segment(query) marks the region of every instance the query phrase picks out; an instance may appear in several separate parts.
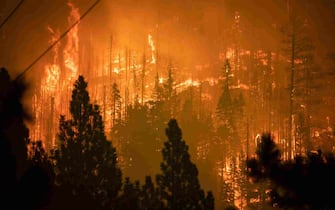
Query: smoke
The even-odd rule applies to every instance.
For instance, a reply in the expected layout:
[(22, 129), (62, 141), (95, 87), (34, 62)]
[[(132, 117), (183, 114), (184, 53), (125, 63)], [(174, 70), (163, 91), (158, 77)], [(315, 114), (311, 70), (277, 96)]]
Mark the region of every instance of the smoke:
[[(148, 34), (152, 35), (159, 56), (167, 56), (179, 63), (189, 65), (210, 63), (217, 60), (219, 52), (231, 43), (233, 34), (228, 33), (232, 26), (235, 11), (239, 11), (241, 18), (241, 26), (243, 31), (242, 44), (247, 48), (255, 47), (274, 48), (278, 43), (278, 29), (287, 17), (287, 6), (286, 1), (278, 0), (269, 1), (263, 0), (250, 1), (238, 0), (210, 0), (206, 1), (200, 0), (143, 0), (139, 1), (129, 0), (106, 0), (99, 3), (79, 25), (80, 46), (90, 42), (96, 47), (95, 51), (103, 53), (108, 47), (112, 35), (115, 45), (122, 47), (142, 51), (147, 47), (147, 40)], [(55, 1), (41, 0), (32, 0), (25, 3), (0, 31), (0, 65), (5, 67), (14, 75), (22, 71), (49, 46), (50, 34), (46, 29), (47, 25), (57, 29), (62, 33), (66, 30), (69, 11), (66, 0)], [(329, 0), (317, 1), (308, 0), (302, 2), (300, 7), (306, 8), (317, 29), (315, 35), (327, 51), (328, 42), (334, 42), (332, 38), (334, 34), (334, 15), (332, 14)], [(0, 11), (2, 19), (15, 5), (15, 1), (1, 1), (2, 6)], [(73, 0), (71, 2), (78, 7), (81, 14), (96, 0), (85, 1)], [(34, 69), (35, 74), (42, 65), (38, 63)]]
[(219, 4), (221, 2), (191, 1), (177, 1), (155, 0), (135, 1), (127, 0), (123, 1), (118, 0), (114, 1), (102, 1), (98, 11), (91, 16), (86, 23), (82, 22), (82, 28), (89, 26), (94, 26), (84, 30), (86, 35), (93, 34), (92, 39), (102, 47), (99, 49), (106, 49), (111, 35), (116, 45), (126, 47), (143, 52), (147, 46), (148, 42), (148, 34), (151, 34), (156, 47), (157, 53), (161, 56), (169, 57), (182, 64), (191, 64), (202, 62), (209, 62), (215, 55), (224, 30), (224, 22), (226, 13), (223, 6)]
[(145, 0), (141, 1), (125, 0), (116, 0), (114, 1), (102, 1), (100, 6), (89, 19), (86, 23), (82, 23), (82, 28), (90, 28), (84, 31), (86, 35), (94, 34), (92, 38), (96, 44), (99, 43), (101, 50), (106, 49), (108, 45), (109, 37), (112, 36), (115, 43), (121, 46), (136, 49), (134, 50), (144, 51), (147, 41), (148, 33), (152, 34), (159, 55), (170, 57), (177, 62), (186, 65), (206, 64), (210, 63), (217, 62), (219, 53), (233, 41), (235, 35), (231, 31), (233, 25), (235, 12), (238, 11), (241, 18), (241, 27), (243, 35), (240, 42), (246, 47), (251, 48), (272, 48), (278, 43), (278, 26), (284, 23), (286, 6), (285, 2), (277, 0), (271, 1), (257, 0), (258, 3), (239, 0), (215, 0), (203, 1), (199, 0), (195, 1), (189, 0), (182, 1), (176, 0)]

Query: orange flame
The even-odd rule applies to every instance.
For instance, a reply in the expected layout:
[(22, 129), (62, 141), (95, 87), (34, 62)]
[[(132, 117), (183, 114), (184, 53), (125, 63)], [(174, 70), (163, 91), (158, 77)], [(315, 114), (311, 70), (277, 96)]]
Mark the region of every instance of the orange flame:
[[(59, 43), (57, 43), (54, 48), (53, 50), (54, 54), (53, 60), (53, 64), (49, 64), (45, 65), (45, 72), (46, 76), (42, 82), (42, 89), (44, 86), (44, 88), (48, 93), (52, 94), (55, 92), (58, 81), (59, 81), (60, 69), (59, 65), (57, 65), (58, 57), (58, 55)], [(47, 29), (48, 31), (52, 33), (52, 36), (50, 41), (48, 42), (53, 43), (59, 38), (59, 31), (55, 32), (52, 28), (48, 26)]]
[(60, 69), (58, 65), (56, 64), (49, 64), (45, 66), (45, 70), (47, 74), (47, 75), (45, 79), (45, 88), (47, 92), (51, 94), (54, 92), (55, 92), (57, 84), (58, 84), (60, 73)]
[[(65, 67), (71, 72), (69, 80), (70, 79), (71, 80), (75, 78), (76, 78), (78, 71), (78, 62), (79, 58), (78, 53), (79, 46), (78, 48), (79, 43), (78, 32), (78, 25), (77, 25), (72, 28), (67, 37), (67, 43), (64, 51), (64, 55)], [(80, 19), (80, 15), (77, 7), (76, 9), (72, 3), (68, 3), (68, 5), (71, 9), (70, 15), (68, 18), (68, 23), (71, 24)]]
[[(41, 81), (40, 88), (33, 96), (33, 108), (35, 113), (35, 123), (31, 133), (31, 139), (36, 140), (42, 140), (49, 146), (53, 147), (56, 143), (55, 135), (56, 131), (58, 114), (64, 114), (68, 109), (66, 103), (69, 99), (69, 87), (77, 75), (79, 58), (78, 51), (79, 38), (78, 37), (78, 24), (72, 28), (72, 30), (68, 33), (65, 48), (61, 55), (59, 53), (60, 42), (56, 44), (53, 49), (53, 59), (44, 66), (44, 70)], [(67, 3), (71, 10), (68, 20), (69, 25), (71, 25), (80, 18), (78, 10), (72, 3)], [(58, 40), (60, 36), (59, 32), (48, 26), (47, 29), (51, 34), (51, 38), (50, 43), (54, 43)], [(59, 56), (63, 56), (64, 62), (65, 70), (71, 72), (61, 72), (61, 68)], [(64, 74), (65, 80), (62, 79)]]
[(151, 34), (148, 34), (148, 42), (151, 48), (151, 53), (152, 53), (151, 57), (152, 57), (151, 63), (154, 64), (156, 62), (155, 55), (155, 46), (153, 40), (153, 38)]

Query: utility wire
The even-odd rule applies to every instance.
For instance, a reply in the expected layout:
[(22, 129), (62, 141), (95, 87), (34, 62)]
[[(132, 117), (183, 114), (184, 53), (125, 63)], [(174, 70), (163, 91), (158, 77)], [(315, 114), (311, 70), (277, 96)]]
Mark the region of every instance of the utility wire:
[(12, 11), (4, 20), (0, 25), (0, 29), (4, 26), (2, 25), (6, 25), (5, 24), (16, 11), (17, 11), (24, 1), (25, 0), (21, 0), (17, 5)]
[(81, 15), (79, 19), (70, 27), (54, 42), (39, 56), (27, 67), (17, 76), (15, 80), (17, 80), (21, 79), (24, 75), (26, 73), (30, 70), (32, 66), (33, 66), (46, 54), (59, 42), (77, 25), (93, 8), (101, 1), (99, 0), (98, 0), (90, 7), (89, 7), (87, 11)]

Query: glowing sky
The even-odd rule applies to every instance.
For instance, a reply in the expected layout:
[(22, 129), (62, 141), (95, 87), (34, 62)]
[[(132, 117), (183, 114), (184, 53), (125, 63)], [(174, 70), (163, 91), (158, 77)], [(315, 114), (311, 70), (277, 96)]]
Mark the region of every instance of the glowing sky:
[[(102, 0), (98, 5), (82, 22), (80, 28), (81, 41), (89, 39), (94, 40), (94, 44), (106, 49), (108, 38), (112, 34), (125, 44), (140, 48), (146, 38), (148, 33), (158, 31), (161, 51), (170, 54), (176, 54), (186, 62), (190, 62), (201, 59), (206, 60), (216, 56), (216, 52), (224, 40), (229, 40), (229, 37), (224, 37), (224, 31), (230, 26), (234, 11), (240, 11), (245, 34), (242, 42), (246, 45), (273, 45), (276, 38), (276, 27), (282, 23), (286, 16), (287, 6), (286, 1), (280, 0), (269, 1), (265, 0), (250, 1), (240, 0), (215, 0), (205, 1), (153, 0), (137, 1), (131, 0)], [(66, 19), (69, 11), (65, 0), (50, 1), (46, 0), (26, 0), (19, 9), (0, 30), (1, 37), (0, 44), (0, 65), (6, 67), (12, 72), (19, 72), (27, 66), (47, 48), (50, 37), (47, 27), (57, 28), (61, 33), (68, 27)], [(334, 1), (327, 0), (319, 1), (303, 1), (300, 7), (306, 10), (317, 29), (315, 33), (316, 39), (329, 48), (335, 44), (333, 40), (334, 30)], [(0, 0), (0, 18), (2, 21), (19, 2), (19, 0)], [(73, 2), (82, 14), (95, 0), (86, 1), (78, 0)]]

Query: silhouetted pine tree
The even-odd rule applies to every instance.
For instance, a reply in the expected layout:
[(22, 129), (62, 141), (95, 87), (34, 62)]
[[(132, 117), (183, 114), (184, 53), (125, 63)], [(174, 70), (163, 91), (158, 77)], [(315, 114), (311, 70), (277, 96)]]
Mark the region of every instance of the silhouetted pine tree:
[(218, 120), (217, 130), (218, 134), (222, 140), (222, 144), (223, 146), (222, 150), (224, 154), (229, 155), (229, 153), (234, 153), (239, 152), (240, 148), (239, 147), (239, 140), (236, 125), (236, 119), (241, 117), (243, 102), (244, 104), (242, 94), (238, 99), (233, 98), (231, 92), (230, 88), (231, 84), (229, 77), (231, 76), (231, 70), (229, 60), (227, 59), (225, 64), (224, 73), (226, 78), (223, 87), (223, 91), (219, 99), (218, 104), (216, 109), (216, 113)]
[(139, 180), (148, 174), (158, 173), (159, 169), (160, 157), (158, 152), (156, 151), (157, 145), (155, 139), (154, 133), (148, 118), (148, 108), (146, 104), (143, 105), (136, 101), (133, 105), (128, 106), (127, 117), (124, 123), (124, 132), (119, 134), (124, 136), (125, 141), (122, 151), (126, 160), (128, 166), (124, 170), (125, 174)]
[(224, 210), (239, 210), (236, 206), (232, 205), (231, 206), (225, 207)]
[(167, 112), (169, 118), (176, 116), (177, 108), (177, 95), (175, 85), (175, 80), (173, 76), (173, 71), (172, 73), (173, 68), (171, 63), (169, 63), (168, 68), (168, 73), (167, 77), (166, 82), (163, 83), (163, 99), (165, 103), (164, 104), (165, 111)]
[(23, 80), (12, 80), (9, 75), (7, 69), (1, 68), (0, 71), (0, 165), (1, 169), (0, 178), (0, 190), (1, 194), (0, 201), (0, 209), (41, 209), (47, 205), (54, 181), (51, 165), (43, 148), (41, 142), (34, 143), (31, 149), (32, 155), (28, 157), (28, 145), (30, 142), (29, 135), (29, 131), (24, 122), (31, 119), (23, 106), (22, 99), (27, 90), (27, 86)]
[[(12, 116), (8, 116), (8, 104), (6, 107), (6, 103), (10, 103), (8, 97), (11, 87), (11, 80), (9, 75), (6, 69), (2, 68), (0, 71), (0, 132), (0, 166), (2, 171), (0, 174), (0, 189), (2, 196), (0, 197), (1, 205), (6, 206), (11, 203), (11, 200), (14, 195), (16, 186), (16, 159), (15, 154), (13, 150), (13, 145), (10, 138), (7, 133), (7, 123), (11, 120)], [(19, 141), (24, 143), (23, 139), (19, 139)]]
[(143, 185), (139, 196), (140, 202), (140, 208), (143, 210), (155, 210), (159, 209), (160, 210), (164, 210), (164, 204), (160, 198), (160, 194), (158, 189), (157, 189), (152, 181), (151, 176), (146, 176), (144, 185)]
[(121, 171), (117, 164), (117, 158), (115, 149), (107, 139), (104, 133), (104, 127), (98, 106), (90, 104), (90, 99), (88, 91), (86, 90), (87, 86), (83, 76), (79, 76), (78, 80), (75, 82), (70, 103), (70, 119), (66, 120), (65, 116), (61, 116), (58, 136), (59, 140), (59, 148), (53, 152), (53, 158), (55, 163), (56, 175), (56, 180), (58, 184), (72, 187), (72, 192), (80, 198), (80, 193), (83, 191), (89, 194), (103, 206), (109, 206), (115, 199), (121, 187)]
[(117, 124), (120, 124), (121, 120), (121, 97), (119, 89), (116, 83), (113, 83), (112, 90), (112, 114), (113, 126)]
[(214, 210), (215, 208), (215, 201), (213, 193), (210, 191), (209, 191), (205, 199), (204, 204), (204, 209), (207, 210)]
[(255, 180), (270, 181), (270, 198), (273, 205), (288, 209), (334, 209), (333, 195), (329, 193), (335, 186), (334, 175), (335, 177), (335, 157), (333, 153), (328, 154), (324, 154), (320, 151), (310, 153), (306, 156), (296, 156), (294, 160), (285, 161), (281, 161), (279, 150), (270, 135), (263, 135), (261, 143), (258, 146), (257, 157), (248, 161), (248, 168), (249, 176)]
[(148, 112), (148, 121), (152, 130), (155, 139), (156, 151), (160, 150), (162, 146), (162, 142), (164, 141), (164, 133), (165, 125), (169, 118), (167, 112), (164, 112), (164, 101), (159, 100), (161, 101), (149, 101), (148, 104), (149, 107)]
[(116, 202), (116, 209), (125, 210), (131, 209), (132, 210), (138, 210), (142, 209), (140, 207), (139, 197), (140, 193), (140, 186), (139, 181), (135, 181), (135, 183), (133, 183), (131, 182), (129, 177), (126, 177), (122, 187), (121, 193), (118, 198)]
[[(295, 125), (297, 109), (300, 105), (304, 105), (308, 114), (310, 110), (309, 102), (311, 94), (310, 77), (310, 70), (313, 51), (313, 43), (311, 25), (308, 20), (308, 14), (299, 9), (298, 1), (289, 1), (288, 5), (290, 9), (288, 23), (282, 30), (284, 37), (283, 43), (285, 44), (285, 52), (290, 60), (290, 69), (289, 92), (289, 99), (288, 134), (288, 148), (288, 159), (293, 159), (294, 153), (302, 151), (299, 147), (303, 147), (302, 142), (297, 142), (295, 138)], [(309, 120), (310, 116), (306, 116), (306, 120)], [(304, 98), (301, 102), (301, 95)], [(302, 81), (306, 84), (301, 85)], [(305, 79), (300, 79), (305, 77)]]
[[(179, 124), (183, 131), (183, 137), (188, 140), (189, 148), (189, 152), (192, 157), (194, 157), (194, 162), (199, 170), (199, 176), (203, 187), (209, 189), (215, 189), (217, 185), (213, 183), (215, 183), (216, 178), (216, 173), (212, 173), (215, 168), (215, 163), (216, 159), (212, 159), (213, 155), (221, 154), (223, 152), (219, 150), (219, 153), (215, 154), (211, 154), (211, 146), (215, 144), (213, 124), (210, 117), (198, 117), (193, 107), (192, 96), (191, 99), (186, 99), (184, 103), (183, 108), (180, 113), (180, 117)], [(200, 177), (204, 177), (203, 181)]]
[[(27, 84), (22, 80), (12, 80), (9, 75), (7, 70), (5, 68), (1, 68), (0, 71), (0, 133), (1, 145), (0, 149), (4, 149), (4, 151), (0, 151), (1, 156), (4, 155), (9, 155), (4, 159), (0, 161), (13, 161), (15, 167), (9, 170), (3, 170), (6, 171), (2, 175), (6, 176), (7, 173), (13, 173), (12, 169), (15, 171), (13, 176), (15, 181), (19, 180), (23, 174), (27, 167), (27, 145), (29, 141), (29, 131), (25, 124), (26, 120), (30, 121), (30, 116), (23, 107), (22, 102), (23, 96), (27, 89)], [(9, 162), (5, 163), (9, 165)]]
[[(9, 75), (7, 70), (1, 67), (0, 72), (0, 165), (1, 169), (0, 178), (0, 191), (2, 195), (0, 199), (0, 202), (6, 209), (8, 204), (14, 208), (20, 207), (16, 205), (21, 202), (22, 197), (18, 197), (22, 188), (20, 187), (20, 183), (27, 172), (28, 166), (29, 166), (27, 158), (27, 145), (29, 142), (29, 131), (24, 122), (30, 120), (30, 116), (24, 108), (22, 103), (23, 97), (27, 89), (27, 84), (22, 79), (12, 80)], [(26, 203), (28, 206), (33, 203)], [(35, 199), (41, 199), (39, 197)]]
[(26, 209), (49, 209), (46, 207), (51, 207), (50, 203), (53, 190), (54, 190), (54, 173), (52, 163), (42, 145), (42, 141), (37, 141), (35, 142), (30, 142), (28, 146), (29, 150), (29, 157), (28, 155), (29, 166), (26, 172), (23, 176), (19, 183), (18, 188), (18, 201), (20, 201), (21, 205), (24, 204), (21, 208)]
[[(210, 203), (208, 208), (207, 208), (204, 193), (200, 186), (198, 179), (198, 171), (196, 165), (191, 160), (188, 151), (188, 147), (182, 137), (182, 133), (175, 119), (171, 119), (168, 124), (168, 128), (166, 129), (166, 133), (168, 140), (164, 143), (164, 147), (162, 151), (163, 161), (161, 164), (161, 174), (157, 175), (157, 182), (160, 190), (162, 190), (162, 197), (166, 203), (168, 209), (179, 210), (195, 209), (208, 209), (212, 204)], [(207, 200), (211, 200), (210, 194)]]
[(172, 73), (172, 67), (170, 63), (169, 65), (168, 70), (168, 74), (167, 81), (163, 84), (164, 90), (163, 88), (164, 94), (164, 96), (165, 100), (169, 101), (171, 100), (173, 96), (173, 92), (175, 83)]
[(158, 73), (157, 72), (155, 79), (155, 85), (153, 90), (152, 99), (154, 99), (147, 102), (148, 108), (148, 121), (152, 130), (155, 140), (156, 151), (160, 151), (162, 143), (164, 140), (164, 134), (165, 124), (168, 120), (170, 116), (170, 115), (169, 111), (165, 108), (167, 102), (164, 99), (164, 91), (163, 86), (164, 85), (160, 84)]

